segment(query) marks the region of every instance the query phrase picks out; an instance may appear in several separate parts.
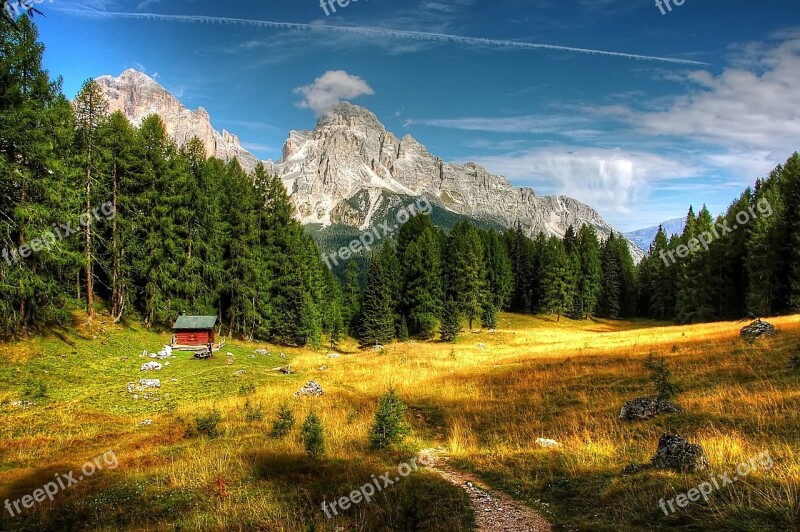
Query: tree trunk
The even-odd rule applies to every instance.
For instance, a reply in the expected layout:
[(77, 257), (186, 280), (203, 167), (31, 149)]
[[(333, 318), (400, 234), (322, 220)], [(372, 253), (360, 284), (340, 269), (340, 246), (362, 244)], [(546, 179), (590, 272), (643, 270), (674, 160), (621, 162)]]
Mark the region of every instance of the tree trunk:
[(93, 319), (95, 316), (93, 305), (93, 279), (92, 256), (91, 240), (92, 236), (91, 229), (92, 220), (91, 205), (91, 150), (90, 152), (86, 180), (86, 210), (85, 215), (87, 218), (84, 231), (85, 239), (86, 264), (85, 268), (86, 282), (87, 308), (89, 319)]

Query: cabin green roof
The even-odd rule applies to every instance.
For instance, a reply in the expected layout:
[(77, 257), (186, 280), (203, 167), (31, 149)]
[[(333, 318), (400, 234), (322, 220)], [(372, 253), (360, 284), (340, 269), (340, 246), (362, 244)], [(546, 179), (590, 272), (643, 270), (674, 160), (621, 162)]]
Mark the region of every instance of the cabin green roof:
[(192, 316), (180, 315), (176, 321), (173, 327), (174, 330), (202, 330), (213, 329), (217, 322), (217, 316)]

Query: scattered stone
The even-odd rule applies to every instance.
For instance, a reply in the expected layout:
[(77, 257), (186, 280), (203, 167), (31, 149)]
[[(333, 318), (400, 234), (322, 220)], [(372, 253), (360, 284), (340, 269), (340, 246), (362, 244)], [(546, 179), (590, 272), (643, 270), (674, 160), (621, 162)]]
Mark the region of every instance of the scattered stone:
[(228, 357), (234, 357), (233, 353), (229, 352), (227, 352), (226, 355)]
[(17, 408), (26, 408), (30, 407), (35, 406), (38, 404), (32, 401), (22, 400), (20, 401), (15, 401), (11, 402), (11, 406)]
[(376, 344), (373, 348), (373, 350), (378, 351), (384, 350), (385, 348), (384, 346), (380, 344)]
[(160, 379), (141, 379), (139, 382), (139, 386), (143, 389), (152, 388), (161, 388), (161, 383)]
[(175, 378), (171, 378), (170, 381), (173, 382), (177, 382), (179, 381)]
[(551, 439), (541, 438), (537, 438), (536, 444), (541, 447), (550, 449), (554, 448), (558, 448), (562, 446), (562, 444), (556, 441)]
[(279, 371), (282, 374), (286, 375), (290, 375), (294, 373), (290, 366), (286, 366), (286, 367), (279, 368), (278, 372)]
[(657, 469), (668, 470), (691, 473), (696, 471), (708, 469), (709, 464), (702, 447), (696, 444), (691, 444), (685, 439), (677, 435), (664, 434), (660, 439), (657, 452), (651, 461), (652, 466)]
[(709, 464), (706, 456), (701, 446), (696, 444), (691, 444), (681, 436), (665, 434), (660, 438), (656, 454), (651, 460), (650, 464), (632, 464), (625, 467), (621, 474), (625, 476), (638, 474), (651, 469), (667, 470), (682, 473), (692, 473), (709, 469)]
[(310, 381), (294, 394), (296, 396), (305, 396), (318, 397), (324, 395), (324, 391), (319, 384), (312, 380)]
[(319, 367), (318, 370), (319, 371), (324, 371), (328, 369), (328, 366), (322, 365), (324, 366)]
[(680, 408), (673, 404), (667, 401), (654, 398), (639, 398), (627, 402), (621, 409), (619, 416), (619, 421), (642, 421), (647, 420), (662, 414), (680, 413)]
[(254, 355), (249, 355), (248, 358), (250, 359), (254, 359), (257, 357)]
[(148, 419), (147, 419), (138, 423), (137, 426), (142, 427), (148, 426), (152, 425), (153, 421), (154, 420)]
[(744, 339), (752, 341), (762, 338), (771, 338), (777, 335), (777, 329), (771, 324), (758, 318), (757, 320), (742, 329), (740, 334)]
[(340, 358), (341, 355), (337, 353), (331, 353), (327, 355), (327, 358), (331, 359), (335, 359)]
[(161, 370), (163, 366), (159, 363), (155, 362), (150, 362), (143, 364), (140, 369), (140, 371), (154, 371)]
[(789, 369), (800, 369), (800, 356), (796, 355), (792, 357), (787, 365), (788, 370)]
[(287, 357), (284, 353), (281, 353), (280, 352), (279, 357), (283, 359), (287, 358)]
[(233, 373), (233, 375), (243, 375), (247, 374), (247, 371), (243, 369), (242, 369)]
[(266, 349), (257, 349), (253, 352), (257, 355), (267, 356), (271, 353)]

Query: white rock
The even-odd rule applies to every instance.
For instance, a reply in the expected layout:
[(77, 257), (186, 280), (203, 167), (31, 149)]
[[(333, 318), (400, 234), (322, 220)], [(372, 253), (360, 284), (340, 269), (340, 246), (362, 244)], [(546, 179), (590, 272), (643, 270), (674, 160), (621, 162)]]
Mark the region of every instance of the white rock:
[(539, 446), (545, 448), (557, 448), (562, 446), (562, 444), (556, 441), (551, 439), (541, 438), (537, 438), (536, 443)]

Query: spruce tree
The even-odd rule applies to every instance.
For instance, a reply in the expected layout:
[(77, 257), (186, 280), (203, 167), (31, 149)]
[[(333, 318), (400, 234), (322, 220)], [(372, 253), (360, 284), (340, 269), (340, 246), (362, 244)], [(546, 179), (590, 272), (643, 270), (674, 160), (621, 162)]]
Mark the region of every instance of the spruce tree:
[(377, 258), (372, 258), (369, 267), (362, 305), (361, 320), (359, 331), (359, 338), (362, 346), (386, 344), (392, 341), (395, 335), (394, 318), (391, 296), (391, 286), (381, 263)]
[(406, 436), (410, 433), (410, 428), (405, 418), (406, 410), (406, 406), (397, 395), (395, 389), (390, 389), (381, 399), (375, 415), (375, 419), (370, 431), (370, 447), (374, 450), (381, 450), (392, 445), (401, 443)]
[(442, 342), (455, 342), (461, 331), (462, 321), (462, 308), (459, 303), (452, 299), (448, 299), (443, 306), (441, 319), (440, 336)]
[(444, 264), (445, 286), (445, 297), (456, 301), (467, 318), (470, 330), (472, 330), (474, 321), (479, 320), (482, 314), (482, 306), (484, 302), (488, 298), (483, 244), (478, 230), (468, 222), (458, 222), (448, 236), (445, 246)]
[(88, 319), (94, 318), (94, 264), (96, 260), (94, 252), (96, 236), (92, 233), (93, 221), (92, 207), (99, 200), (93, 192), (97, 174), (99, 139), (100, 127), (108, 111), (108, 104), (99, 85), (92, 79), (86, 81), (76, 97), (74, 104), (75, 110), (75, 116), (78, 163), (82, 171), (82, 188), (84, 192), (83, 204), (84, 206), (83, 215), (86, 221), (83, 225), (84, 251), (84, 277)]
[(403, 275), (401, 306), (402, 314), (406, 317), (410, 334), (426, 339), (431, 339), (437, 326), (443, 299), (442, 276), (442, 246), (438, 231), (434, 227), (428, 216), (418, 215), (412, 217), (401, 229), (398, 235), (398, 245), (397, 250)]

